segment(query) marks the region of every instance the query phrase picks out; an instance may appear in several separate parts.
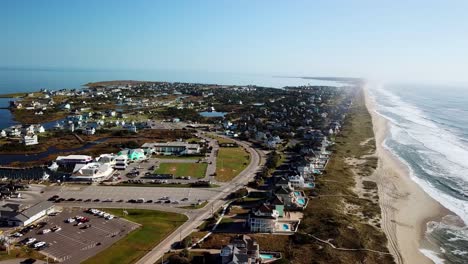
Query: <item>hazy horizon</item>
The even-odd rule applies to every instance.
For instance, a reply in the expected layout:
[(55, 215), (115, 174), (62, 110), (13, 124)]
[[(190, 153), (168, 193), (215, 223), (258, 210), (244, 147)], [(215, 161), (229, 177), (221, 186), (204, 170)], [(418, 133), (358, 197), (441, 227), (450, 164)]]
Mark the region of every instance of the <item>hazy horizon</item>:
[(468, 78), (464, 72), (468, 59), (466, 48), (468, 44), (468, 19), (464, 13), (468, 8), (468, 2), (460, 1), (441, 2), (437, 1), (413, 1), (409, 3), (384, 3), (372, 1), (296, 1), (292, 2), (246, 1), (227, 2), (211, 1), (192, 2), (188, 1), (168, 2), (140, 1), (38, 1), (2, 1), (0, 11), (1, 30), (6, 41), (0, 42), (0, 66), (5, 69), (31, 68), (48, 69), (140, 70), (147, 71), (158, 70), (255, 74), (275, 76), (342, 76), (404, 82), (445, 82), (468, 84)]

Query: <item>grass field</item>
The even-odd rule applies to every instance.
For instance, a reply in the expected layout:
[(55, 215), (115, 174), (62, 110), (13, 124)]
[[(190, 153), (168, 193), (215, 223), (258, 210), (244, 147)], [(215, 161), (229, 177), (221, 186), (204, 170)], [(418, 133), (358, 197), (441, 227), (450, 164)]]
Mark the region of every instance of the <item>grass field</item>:
[(184, 176), (189, 176), (197, 178), (204, 178), (207, 167), (207, 163), (161, 163), (159, 167), (155, 172), (157, 174), (172, 174), (177, 177)]
[(223, 148), (219, 148), (216, 165), (216, 180), (223, 182), (230, 181), (235, 177), (248, 166), (250, 158), (249, 154), (241, 147), (229, 148), (225, 148), (221, 147)]
[(118, 216), (143, 225), (141, 227), (134, 231), (124, 238), (116, 242), (112, 246), (83, 262), (84, 264), (98, 263), (102, 264), (111, 263), (133, 263), (142, 257), (155, 246), (178, 227), (186, 221), (187, 221), (187, 217), (184, 215), (173, 213), (149, 210), (137, 209), (127, 209), (128, 215), (123, 215), (122, 209), (102, 209), (117, 216)]

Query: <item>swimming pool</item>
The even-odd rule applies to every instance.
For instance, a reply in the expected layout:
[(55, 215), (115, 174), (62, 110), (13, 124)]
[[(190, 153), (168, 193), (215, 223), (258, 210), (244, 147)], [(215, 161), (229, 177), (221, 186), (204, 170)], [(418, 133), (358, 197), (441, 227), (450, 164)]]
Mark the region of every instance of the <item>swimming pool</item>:
[(297, 200), (298, 204), (303, 205), (305, 205), (305, 199), (303, 198), (298, 198)]
[(301, 193), (298, 191), (296, 191), (294, 192), (296, 196), (301, 196)]
[(307, 188), (314, 188), (315, 186), (315, 184), (313, 183), (306, 183), (305, 186)]
[(283, 224), (283, 230), (285, 231), (289, 231), (290, 229), (288, 224)]
[(260, 254), (260, 258), (263, 259), (272, 259), (275, 257), (273, 255), (269, 254)]

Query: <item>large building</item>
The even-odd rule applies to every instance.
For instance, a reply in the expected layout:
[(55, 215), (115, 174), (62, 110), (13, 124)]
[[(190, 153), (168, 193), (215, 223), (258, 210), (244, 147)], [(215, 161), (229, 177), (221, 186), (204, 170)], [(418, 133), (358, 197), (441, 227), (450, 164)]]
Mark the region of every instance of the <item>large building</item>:
[(96, 182), (104, 180), (108, 178), (114, 171), (111, 164), (104, 163), (104, 164), (100, 163), (92, 162), (94, 163), (82, 164), (77, 164), (70, 179), (81, 181), (85, 181)]
[(30, 224), (44, 216), (54, 211), (55, 209), (53, 203), (49, 201), (44, 201), (36, 204), (24, 210), (19, 210), (19, 205), (15, 204), (7, 204), (1, 207), (0, 208), (0, 221), (9, 226), (25, 226)]
[(152, 152), (158, 155), (184, 155), (199, 154), (200, 152), (200, 145), (198, 144), (192, 144), (184, 142), (167, 142), (165, 143), (146, 143), (142, 145), (142, 148), (147, 148), (152, 150)]

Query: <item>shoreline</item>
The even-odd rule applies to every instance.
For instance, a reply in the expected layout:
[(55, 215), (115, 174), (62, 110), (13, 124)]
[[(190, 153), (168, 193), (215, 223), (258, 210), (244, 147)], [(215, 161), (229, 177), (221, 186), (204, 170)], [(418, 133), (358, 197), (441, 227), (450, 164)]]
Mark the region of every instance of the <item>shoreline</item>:
[(390, 133), (388, 121), (376, 112), (374, 103), (368, 94), (367, 88), (364, 88), (366, 106), (372, 117), (373, 128), (376, 141), (376, 154), (379, 159), (377, 168), (374, 173), (378, 187), (379, 197), (379, 202), (382, 212), (382, 228), (387, 236), (388, 240), (388, 247), (390, 251), (394, 256), (397, 263), (416, 263), (420, 264), (429, 263), (433, 263), (433, 261), (422, 253), (420, 249), (425, 249), (437, 251), (438, 247), (425, 239), (426, 226), (429, 221), (440, 221), (442, 217), (453, 213), (444, 207), (438, 202), (431, 197), (415, 182), (411, 178), (409, 170), (397, 157), (382, 145), (388, 133)]

